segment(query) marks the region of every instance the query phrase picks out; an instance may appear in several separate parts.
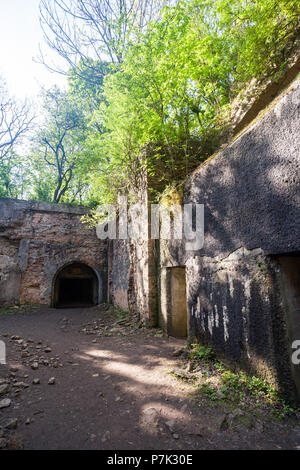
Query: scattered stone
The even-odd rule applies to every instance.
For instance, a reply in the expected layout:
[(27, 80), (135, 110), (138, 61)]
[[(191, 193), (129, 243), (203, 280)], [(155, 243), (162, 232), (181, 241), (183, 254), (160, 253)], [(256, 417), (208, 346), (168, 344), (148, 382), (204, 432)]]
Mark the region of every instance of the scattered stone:
[(173, 351), (172, 355), (175, 357), (178, 357), (183, 354), (183, 352), (186, 350), (182, 347), (178, 348), (177, 348)]
[(190, 361), (187, 365), (186, 370), (188, 372), (192, 372), (194, 369), (195, 365), (191, 362)]
[(226, 396), (221, 390), (216, 390), (216, 392), (215, 392), (218, 399), (221, 400), (227, 397)]
[(166, 421), (165, 423), (170, 432), (174, 432), (175, 428), (174, 430), (175, 426), (175, 421), (173, 420), (168, 420), (170, 421)]
[(6, 448), (7, 444), (7, 443), (6, 439), (2, 438), (0, 438), (0, 449), (2, 449)]
[(264, 426), (262, 422), (258, 421), (257, 420), (255, 424), (255, 428), (258, 432), (262, 433), (264, 430)]
[(110, 439), (111, 435), (110, 431), (106, 431), (103, 436), (101, 440), (103, 443)]
[(19, 369), (19, 367), (17, 366), (10, 366), (9, 370), (12, 372), (17, 372)]
[(39, 378), (35, 378), (36, 379), (33, 379), (32, 383), (34, 384), (32, 385), (36, 385), (40, 384), (40, 379)]
[(177, 376), (183, 378), (190, 378), (190, 374), (186, 371), (182, 369), (176, 368), (171, 372)]
[(39, 362), (34, 362), (31, 364), (31, 368), (34, 370), (37, 370), (39, 366), (38, 363)]
[(31, 419), (29, 418), (27, 418), (25, 422), (25, 425), (29, 425), (31, 423)]
[(176, 433), (174, 433), (173, 436), (174, 439), (179, 439), (179, 435)]
[(146, 409), (142, 412), (141, 422), (142, 426), (154, 433), (156, 433), (159, 424), (160, 416), (158, 412), (155, 408), (151, 407)]
[(44, 350), (44, 352), (48, 353), (52, 352), (52, 349), (50, 347), (46, 347)]
[(50, 385), (55, 384), (55, 377), (51, 377), (48, 381), (49, 386)]
[(22, 388), (28, 388), (29, 386), (30, 385), (24, 382), (17, 382), (13, 384), (13, 387)]
[(7, 423), (5, 427), (8, 429), (12, 430), (17, 428), (18, 424), (18, 419), (16, 418), (11, 419), (8, 423)]
[(7, 384), (0, 385), (0, 396), (2, 396), (9, 392), (10, 388), (9, 384), (5, 383)]
[(7, 398), (7, 399), (0, 400), (0, 409), (9, 407), (11, 404), (11, 400)]
[(244, 416), (246, 414), (243, 411), (238, 408), (234, 410), (230, 413), (229, 417), (230, 415), (230, 418), (235, 418), (240, 416)]

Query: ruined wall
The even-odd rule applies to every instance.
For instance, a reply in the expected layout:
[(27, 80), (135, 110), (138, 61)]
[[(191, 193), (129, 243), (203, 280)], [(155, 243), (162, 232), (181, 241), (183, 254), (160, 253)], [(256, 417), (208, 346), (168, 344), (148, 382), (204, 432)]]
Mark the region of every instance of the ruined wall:
[(110, 285), (110, 301), (115, 305), (126, 311), (130, 310), (129, 306), (130, 302), (130, 281), (132, 281), (132, 265), (130, 259), (130, 248), (129, 243), (125, 240), (113, 240), (111, 243), (112, 247), (111, 254), (111, 258), (109, 275)]
[[(295, 325), (295, 316), (300, 314), (300, 285), (299, 280), (293, 284), (293, 315), (289, 303), (286, 299), (286, 285), (280, 255), (290, 254), (294, 272), (300, 272), (299, 258), (297, 254), (300, 250), (300, 185), (299, 174), (300, 82), (298, 79), (284, 95), (231, 144), (197, 169), (185, 183), (183, 203), (204, 204), (205, 216), (205, 239), (203, 248), (197, 252), (185, 252), (184, 242), (161, 242), (160, 253), (162, 299), (166, 298), (165, 268), (175, 266), (186, 266), (186, 271), (189, 335), (211, 344), (221, 352), (237, 361), (277, 386), (292, 400), (300, 396), (300, 375), (291, 362), (291, 341), (295, 336), (295, 332), (291, 332), (291, 314)], [(165, 308), (163, 300), (161, 310)]]
[[(146, 220), (144, 225), (138, 215), (140, 210), (131, 212), (135, 204), (140, 204), (145, 208), (149, 207), (149, 186), (147, 174), (145, 169), (142, 164), (142, 169), (136, 182), (128, 198), (128, 240), (117, 239), (112, 242), (112, 259), (111, 268), (109, 273), (110, 283), (110, 290), (111, 300), (113, 304), (125, 310), (131, 311), (139, 315), (145, 326), (156, 326), (158, 319), (157, 311), (158, 307), (157, 290), (157, 270), (158, 252), (156, 240), (152, 240), (150, 236), (151, 226), (150, 210), (148, 213), (148, 221)], [(139, 234), (145, 231), (145, 236)], [(132, 229), (135, 234), (130, 234)], [(134, 228), (135, 224), (139, 226)]]
[(109, 275), (110, 281), (110, 299), (113, 304), (127, 311), (138, 313), (146, 326), (155, 326), (157, 322), (157, 266), (156, 245), (155, 240), (114, 240), (113, 244), (111, 268)]
[(79, 261), (86, 264), (94, 269), (98, 276), (101, 290), (100, 300), (106, 300), (107, 282), (107, 242), (98, 240), (94, 229), (88, 229), (81, 222), (79, 217), (87, 211), (83, 208), (72, 206), (5, 199), (0, 199), (0, 304), (27, 303), (46, 304), (50, 305), (53, 286), (53, 280), (57, 271), (65, 265), (74, 261)]

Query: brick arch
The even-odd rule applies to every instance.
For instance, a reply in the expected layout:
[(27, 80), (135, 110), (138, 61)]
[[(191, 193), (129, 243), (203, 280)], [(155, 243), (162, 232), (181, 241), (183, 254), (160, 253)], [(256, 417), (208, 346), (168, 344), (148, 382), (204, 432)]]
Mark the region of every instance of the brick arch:
[(51, 299), (51, 306), (55, 308), (80, 307), (91, 306), (99, 304), (102, 300), (102, 278), (96, 269), (84, 261), (76, 259), (76, 260), (69, 261), (58, 268), (52, 280)]

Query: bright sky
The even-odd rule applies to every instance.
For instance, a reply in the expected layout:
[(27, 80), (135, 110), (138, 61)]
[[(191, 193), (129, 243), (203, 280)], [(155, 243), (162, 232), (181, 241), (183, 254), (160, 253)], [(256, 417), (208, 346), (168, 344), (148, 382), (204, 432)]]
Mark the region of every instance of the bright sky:
[[(40, 86), (42, 85), (48, 88), (55, 84), (63, 86), (66, 80), (64, 76), (48, 71), (46, 67), (41, 64), (34, 63), (32, 59), (39, 55), (39, 44), (43, 45), (43, 37), (39, 22), (39, 0), (0, 0), (0, 73), (6, 80), (10, 94), (14, 95), (18, 98), (22, 99), (26, 97), (30, 97), (34, 98), (39, 94)], [(52, 58), (57, 58), (53, 51)]]

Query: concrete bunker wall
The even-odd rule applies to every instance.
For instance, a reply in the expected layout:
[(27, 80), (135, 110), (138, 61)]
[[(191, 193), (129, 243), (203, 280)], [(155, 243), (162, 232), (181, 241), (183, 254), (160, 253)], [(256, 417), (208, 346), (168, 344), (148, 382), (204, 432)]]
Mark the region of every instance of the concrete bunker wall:
[(204, 204), (205, 216), (205, 239), (203, 248), (197, 252), (187, 253), (184, 249), (185, 239), (181, 242), (160, 241), (160, 316), (162, 324), (165, 299), (168, 295), (165, 274), (167, 268), (186, 265), (187, 300), (189, 335), (213, 346), (223, 354), (232, 358), (246, 368), (258, 374), (280, 389), (292, 400), (299, 400), (300, 394), (299, 366), (294, 366), (291, 361), (293, 339), (299, 339), (300, 309), (299, 271), (300, 229), (300, 161), (299, 157), (300, 99), (300, 80), (292, 85), (288, 92), (231, 144), (195, 171), (189, 178), (184, 187), (182, 202)]
[(53, 293), (53, 281), (58, 271), (70, 263), (79, 262), (91, 268), (97, 276), (99, 289), (97, 302), (105, 301), (107, 294), (107, 243), (98, 239), (94, 229), (88, 229), (80, 220), (80, 216), (86, 213), (86, 209), (74, 206), (61, 205), (5, 199), (0, 199), (0, 304), (29, 303), (51, 305)]

